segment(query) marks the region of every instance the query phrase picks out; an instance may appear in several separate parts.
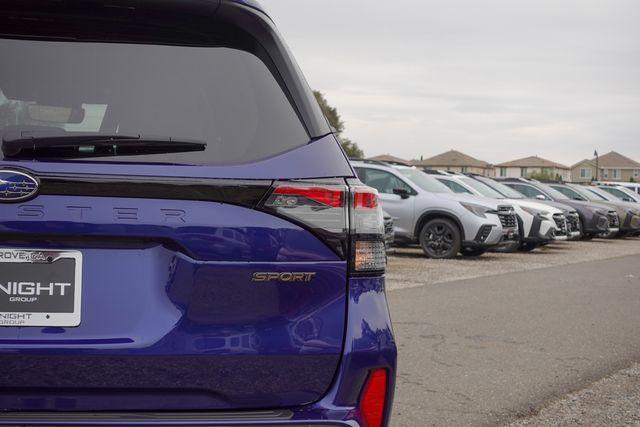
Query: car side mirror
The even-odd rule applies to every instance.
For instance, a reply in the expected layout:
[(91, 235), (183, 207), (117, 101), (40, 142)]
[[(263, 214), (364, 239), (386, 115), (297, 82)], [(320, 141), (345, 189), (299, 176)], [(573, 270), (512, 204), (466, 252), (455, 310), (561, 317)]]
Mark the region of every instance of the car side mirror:
[(546, 201), (547, 200), (545, 196), (543, 195), (539, 195), (541, 194), (535, 196), (537, 197), (534, 197), (538, 200)]
[(400, 196), (403, 199), (407, 199), (411, 196), (410, 195), (409, 191), (403, 188), (395, 188), (394, 190), (393, 188), (393, 193)]

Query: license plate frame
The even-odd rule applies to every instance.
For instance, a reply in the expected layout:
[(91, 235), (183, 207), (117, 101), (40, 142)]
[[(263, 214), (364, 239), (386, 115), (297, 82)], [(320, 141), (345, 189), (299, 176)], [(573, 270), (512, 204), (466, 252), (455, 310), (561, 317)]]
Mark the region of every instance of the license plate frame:
[(0, 327), (78, 327), (81, 322), (82, 273), (83, 261), (82, 252), (75, 250), (63, 250), (8, 248), (2, 247), (0, 251)]

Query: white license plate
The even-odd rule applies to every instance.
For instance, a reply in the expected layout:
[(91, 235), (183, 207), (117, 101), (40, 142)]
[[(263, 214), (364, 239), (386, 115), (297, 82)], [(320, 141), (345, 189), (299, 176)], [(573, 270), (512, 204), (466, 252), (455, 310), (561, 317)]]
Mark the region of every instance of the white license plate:
[(81, 320), (82, 255), (79, 251), (59, 251), (28, 249), (14, 249), (0, 248), (0, 327), (23, 327), (27, 326), (54, 327), (74, 327), (79, 325)]

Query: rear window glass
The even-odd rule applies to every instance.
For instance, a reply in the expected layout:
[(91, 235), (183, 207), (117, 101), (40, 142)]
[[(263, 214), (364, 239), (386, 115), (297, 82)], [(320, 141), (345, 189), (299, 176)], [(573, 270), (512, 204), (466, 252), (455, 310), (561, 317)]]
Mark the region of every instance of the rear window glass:
[(8, 131), (59, 128), (72, 132), (156, 136), (203, 141), (207, 143), (206, 151), (199, 152), (110, 157), (94, 159), (98, 161), (117, 161), (192, 164), (224, 164), (256, 161), (309, 143), (309, 137), (283, 87), (263, 61), (250, 52), (229, 47), (197, 47), (104, 43), (88, 43), (0, 39), (0, 134)]

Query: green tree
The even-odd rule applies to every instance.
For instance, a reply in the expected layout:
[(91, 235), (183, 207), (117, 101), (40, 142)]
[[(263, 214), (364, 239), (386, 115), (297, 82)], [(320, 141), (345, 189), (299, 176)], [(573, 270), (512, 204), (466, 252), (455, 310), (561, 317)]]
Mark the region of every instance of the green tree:
[(358, 144), (346, 138), (341, 137), (345, 129), (345, 124), (336, 108), (330, 105), (322, 92), (318, 91), (314, 91), (314, 94), (322, 110), (330, 125), (334, 128), (338, 138), (340, 140), (341, 144), (347, 155), (351, 158), (364, 158), (364, 152), (358, 145)]
[(547, 171), (541, 171), (539, 172), (533, 172), (529, 174), (528, 173), (528, 178), (544, 182), (545, 181), (562, 181), (562, 177), (558, 174), (554, 175), (554, 174)]

